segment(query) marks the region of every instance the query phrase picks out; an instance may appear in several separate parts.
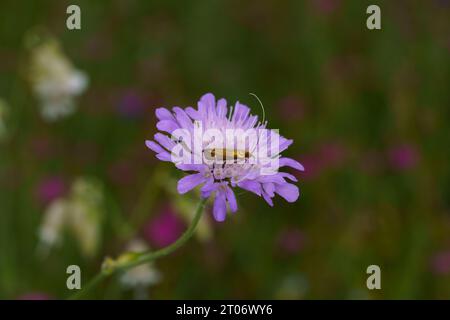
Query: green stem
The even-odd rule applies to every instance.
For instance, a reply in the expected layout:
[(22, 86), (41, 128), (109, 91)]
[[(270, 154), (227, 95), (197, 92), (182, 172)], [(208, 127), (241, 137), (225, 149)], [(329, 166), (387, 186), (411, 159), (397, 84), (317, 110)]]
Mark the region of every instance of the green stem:
[(125, 271), (142, 264), (150, 262), (173, 252), (187, 242), (193, 235), (203, 213), (203, 209), (207, 200), (208, 199), (202, 199), (197, 208), (192, 222), (187, 230), (183, 234), (183, 235), (170, 245), (154, 252), (146, 252), (135, 255), (133, 259), (119, 264), (111, 269), (104, 269), (88, 282), (88, 284), (84, 286), (85, 287), (68, 298), (70, 300), (74, 300), (78, 299), (83, 295), (89, 292), (105, 279), (118, 271)]
[(69, 300), (75, 300), (79, 299), (82, 295), (88, 292), (98, 285), (100, 282), (107, 278), (109, 274), (108, 274), (104, 272), (99, 272), (95, 277), (90, 280), (86, 286), (81, 290), (69, 297)]

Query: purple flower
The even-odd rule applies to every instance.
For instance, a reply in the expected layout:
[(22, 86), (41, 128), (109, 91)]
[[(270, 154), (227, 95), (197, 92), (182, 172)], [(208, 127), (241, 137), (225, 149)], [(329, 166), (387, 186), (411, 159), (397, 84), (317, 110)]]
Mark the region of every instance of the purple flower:
[[(237, 203), (235, 195), (232, 189), (237, 187), (254, 193), (264, 198), (269, 205), (273, 206), (272, 198), (277, 194), (290, 202), (295, 202), (299, 196), (299, 187), (287, 181), (298, 181), (295, 177), (288, 173), (278, 171), (279, 167), (287, 166), (303, 171), (303, 166), (293, 159), (281, 157), (280, 153), (288, 148), (294, 142), (281, 136), (274, 130), (266, 129), (267, 122), (258, 122), (258, 116), (250, 114), (250, 108), (238, 102), (228, 110), (226, 99), (216, 100), (213, 94), (209, 93), (201, 97), (197, 109), (190, 107), (183, 109), (179, 107), (175, 107), (170, 111), (164, 108), (156, 108), (156, 117), (160, 120), (157, 124), (158, 130), (169, 134), (169, 136), (160, 132), (155, 134), (154, 141), (146, 140), (147, 147), (156, 152), (156, 157), (162, 161), (173, 162), (178, 169), (194, 173), (186, 176), (178, 181), (178, 193), (183, 194), (200, 185), (202, 198), (214, 197), (213, 214), (216, 221), (224, 221), (228, 209), (232, 212), (237, 212)], [(199, 135), (199, 131), (204, 133)]]
[(179, 238), (185, 228), (184, 224), (180, 218), (175, 214), (171, 208), (167, 206), (163, 209), (161, 213), (147, 224), (144, 229), (144, 236), (147, 241), (153, 246), (158, 247), (164, 247), (172, 243)]
[(53, 200), (62, 196), (66, 193), (67, 187), (63, 179), (57, 176), (54, 176), (46, 178), (37, 185), (36, 195), (39, 201), (43, 204), (48, 204)]
[(390, 163), (393, 168), (397, 170), (407, 170), (414, 167), (419, 161), (419, 156), (417, 150), (411, 145), (404, 144), (402, 145), (396, 146), (390, 149), (388, 154)]

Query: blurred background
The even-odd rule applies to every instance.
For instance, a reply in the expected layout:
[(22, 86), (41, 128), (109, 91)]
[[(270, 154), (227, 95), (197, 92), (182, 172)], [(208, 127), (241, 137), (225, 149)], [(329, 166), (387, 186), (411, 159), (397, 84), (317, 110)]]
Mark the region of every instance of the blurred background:
[[(94, 299), (210, 299), (214, 298), (285, 299), (450, 299), (450, 169), (448, 162), (450, 139), (450, 1), (356, 1), (334, 0), (283, 1), (265, 0), (244, 2), (235, 0), (163, 1), (18, 1), (2, 0), (0, 10), (0, 299), (64, 299), (72, 293), (66, 288), (67, 265), (80, 265), (83, 285), (98, 271), (105, 256), (115, 257), (127, 250), (157, 249), (173, 242), (186, 229), (198, 201), (198, 194), (176, 195), (176, 181), (183, 175), (169, 163), (161, 163), (143, 143), (156, 132), (154, 111), (156, 107), (195, 106), (200, 96), (209, 91), (233, 104), (238, 100), (260, 113), (259, 105), (249, 92), (256, 93), (264, 103), (269, 126), (296, 142), (284, 154), (298, 160), (307, 168), (304, 173), (293, 172), (299, 179), (300, 199), (292, 205), (278, 197), (273, 208), (252, 193), (238, 192), (239, 212), (218, 224), (208, 211), (194, 237), (174, 254), (103, 282), (86, 297)], [(366, 29), (366, 7), (371, 4), (380, 5), (382, 30)], [(66, 29), (66, 8), (72, 3), (81, 7), (81, 30)], [(366, 268), (373, 263), (381, 268), (381, 290), (366, 289)]]

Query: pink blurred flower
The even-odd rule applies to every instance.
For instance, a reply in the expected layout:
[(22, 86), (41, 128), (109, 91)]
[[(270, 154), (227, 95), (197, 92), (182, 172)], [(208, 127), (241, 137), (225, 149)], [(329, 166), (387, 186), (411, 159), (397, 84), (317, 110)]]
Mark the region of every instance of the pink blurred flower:
[(19, 300), (51, 300), (51, 297), (45, 293), (39, 292), (31, 292), (22, 295), (17, 298)]
[(341, 165), (344, 161), (346, 157), (347, 153), (346, 148), (341, 144), (337, 142), (328, 142), (319, 146), (319, 154), (325, 165), (329, 167), (335, 167)]
[(144, 227), (144, 236), (147, 241), (149, 241), (151, 246), (160, 247), (164, 247), (171, 244), (179, 238), (183, 232), (185, 228), (185, 226), (183, 222), (169, 206), (165, 206), (163, 210)]
[(36, 189), (36, 196), (39, 202), (44, 205), (49, 203), (53, 200), (62, 196), (67, 192), (67, 186), (62, 178), (58, 176), (51, 176), (43, 179), (38, 185)]
[(393, 146), (388, 152), (389, 163), (394, 169), (399, 170), (405, 170), (410, 169), (417, 165), (419, 159), (419, 155), (416, 149), (412, 145), (404, 144), (403, 145)]
[(295, 175), (301, 177), (305, 179), (311, 179), (319, 175), (324, 167), (323, 161), (314, 153), (309, 153), (311, 154), (305, 154), (299, 157), (297, 160), (302, 163), (305, 169), (305, 171), (301, 173), (299, 173), (295, 172)]
[(305, 237), (304, 233), (300, 230), (296, 228), (286, 228), (281, 231), (278, 237), (277, 244), (280, 249), (285, 253), (290, 254), (295, 254), (299, 252), (304, 246), (305, 242)]
[(325, 170), (335, 168), (343, 164), (347, 157), (348, 153), (347, 149), (339, 142), (332, 141), (323, 143), (310, 153), (302, 155), (297, 159), (305, 166), (305, 171), (300, 174), (300, 176), (307, 179), (309, 178), (313, 178), (323, 173)]
[(434, 255), (431, 260), (431, 268), (434, 273), (439, 275), (443, 274), (447, 274), (450, 273), (450, 250), (446, 251), (440, 252)]
[(122, 115), (129, 118), (136, 118), (142, 115), (145, 109), (145, 102), (143, 98), (138, 93), (138, 92), (132, 89), (127, 89), (122, 95), (119, 102), (118, 107), (118, 112)]

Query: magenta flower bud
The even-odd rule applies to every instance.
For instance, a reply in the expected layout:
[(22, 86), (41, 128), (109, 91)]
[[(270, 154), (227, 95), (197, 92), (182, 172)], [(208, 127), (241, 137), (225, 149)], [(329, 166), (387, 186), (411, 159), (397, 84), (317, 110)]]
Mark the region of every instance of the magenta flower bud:
[(397, 146), (390, 149), (388, 155), (390, 164), (394, 169), (399, 170), (407, 170), (412, 168), (417, 165), (419, 159), (419, 155), (416, 149), (410, 145), (405, 144)]
[(166, 206), (163, 210), (144, 227), (144, 236), (147, 241), (154, 247), (164, 247), (169, 245), (178, 239), (184, 231), (185, 227), (184, 223), (170, 207)]
[(48, 177), (41, 181), (38, 185), (36, 191), (36, 195), (39, 202), (43, 204), (47, 204), (56, 199), (64, 195), (67, 191), (67, 187), (64, 181), (61, 177), (55, 176), (51, 176), (53, 177)]

